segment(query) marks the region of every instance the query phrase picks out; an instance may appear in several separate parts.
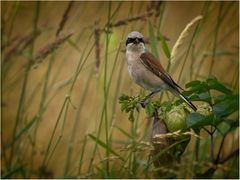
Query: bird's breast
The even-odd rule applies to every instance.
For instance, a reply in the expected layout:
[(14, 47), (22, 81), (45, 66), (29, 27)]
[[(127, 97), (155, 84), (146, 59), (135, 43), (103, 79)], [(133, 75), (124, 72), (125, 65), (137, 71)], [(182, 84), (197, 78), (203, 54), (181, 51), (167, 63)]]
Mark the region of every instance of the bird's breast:
[(164, 88), (164, 84), (162, 80), (160, 78), (150, 71), (141, 63), (140, 58), (140, 54), (134, 53), (132, 54), (128, 53), (130, 54), (125, 54), (127, 55), (127, 59), (128, 69), (129, 74), (135, 83), (136, 83), (145, 89), (152, 91), (158, 90)]

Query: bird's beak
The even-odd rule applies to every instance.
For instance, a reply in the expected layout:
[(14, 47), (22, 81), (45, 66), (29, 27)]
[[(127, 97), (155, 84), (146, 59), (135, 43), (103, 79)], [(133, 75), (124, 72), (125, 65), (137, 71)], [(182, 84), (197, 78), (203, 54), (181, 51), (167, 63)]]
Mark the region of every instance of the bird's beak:
[(136, 38), (133, 43), (136, 44), (140, 43), (139, 42), (138, 38)]

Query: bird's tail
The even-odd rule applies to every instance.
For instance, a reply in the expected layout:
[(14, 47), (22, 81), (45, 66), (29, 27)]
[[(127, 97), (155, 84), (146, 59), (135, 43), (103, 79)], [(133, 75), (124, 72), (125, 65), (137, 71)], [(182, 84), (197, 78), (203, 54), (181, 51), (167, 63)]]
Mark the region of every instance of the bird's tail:
[(185, 97), (180, 93), (179, 92), (179, 97), (186, 103), (187, 103), (189, 107), (190, 107), (195, 111), (198, 109)]

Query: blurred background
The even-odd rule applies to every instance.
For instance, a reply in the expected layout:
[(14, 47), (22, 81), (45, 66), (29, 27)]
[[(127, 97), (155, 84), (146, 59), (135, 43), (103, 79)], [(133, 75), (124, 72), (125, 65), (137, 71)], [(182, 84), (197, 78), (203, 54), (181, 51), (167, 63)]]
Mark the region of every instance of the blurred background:
[[(175, 81), (184, 87), (186, 83), (192, 80), (201, 80), (213, 74), (218, 80), (238, 93), (239, 82), (239, 2), (130, 2), (81, 2), (42, 2), (1, 1), (1, 49), (2, 53), (1, 64), (2, 95), (1, 106), (2, 115), (1, 122), (1, 172), (4, 177), (35, 178), (59, 178), (63, 177), (84, 178), (99, 178), (103, 173), (100, 168), (107, 160), (111, 168), (115, 167), (115, 176), (120, 177), (116, 169), (120, 169), (122, 177), (144, 178), (140, 172), (136, 177), (127, 171), (132, 168), (127, 162), (123, 164), (110, 155), (117, 153), (126, 158), (129, 151), (126, 147), (134, 141), (149, 144), (148, 133), (151, 122), (143, 111), (136, 115), (138, 120), (133, 123), (128, 120), (128, 115), (122, 112), (117, 99), (123, 94), (132, 95), (144, 93), (142, 89), (133, 83), (128, 74), (125, 57), (125, 42), (127, 34), (134, 30), (141, 32), (150, 42), (146, 45), (150, 51), (157, 50), (160, 61), (165, 68), (169, 67), (169, 72)], [(171, 50), (183, 30), (193, 19), (199, 15), (203, 16), (188, 32), (180, 49), (178, 58), (169, 65), (169, 60), (166, 56), (159, 39), (159, 34), (163, 35), (170, 50)], [(230, 135), (224, 152), (228, 153), (234, 146), (238, 147), (238, 129)], [(148, 151), (143, 149), (138, 157), (138, 168), (147, 161)], [(191, 155), (193, 145), (191, 142), (186, 150)], [(191, 174), (190, 170), (181, 177), (190, 178)], [(186, 156), (186, 163), (191, 162), (191, 156)], [(162, 100), (168, 100), (165, 92)]]

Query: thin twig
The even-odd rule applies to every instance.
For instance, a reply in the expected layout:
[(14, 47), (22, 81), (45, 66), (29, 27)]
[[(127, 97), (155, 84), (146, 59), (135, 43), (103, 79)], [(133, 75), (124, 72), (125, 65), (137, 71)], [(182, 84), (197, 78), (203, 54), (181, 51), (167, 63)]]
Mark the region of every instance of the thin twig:
[(216, 160), (215, 161), (216, 165), (217, 164), (220, 158), (220, 156), (223, 146), (225, 139), (227, 134), (225, 134), (222, 139), (219, 149)]
[(238, 156), (239, 154), (239, 149), (237, 149), (231, 153), (223, 159), (221, 160), (219, 160), (218, 164), (222, 164), (229, 160), (230, 159), (235, 156)]

